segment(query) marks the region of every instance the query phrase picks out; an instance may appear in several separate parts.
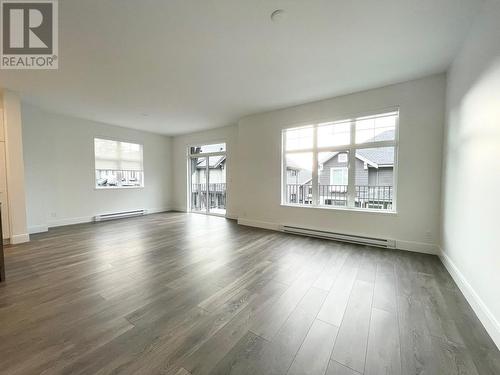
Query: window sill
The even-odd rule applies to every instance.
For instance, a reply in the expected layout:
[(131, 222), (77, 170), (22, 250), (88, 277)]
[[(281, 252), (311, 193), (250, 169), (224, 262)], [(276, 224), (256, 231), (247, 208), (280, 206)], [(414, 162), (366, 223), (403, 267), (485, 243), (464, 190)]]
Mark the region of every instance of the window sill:
[(349, 208), (337, 207), (319, 206), (315, 206), (299, 204), (287, 204), (281, 203), (280, 206), (284, 207), (301, 208), (314, 209), (339, 211), (348, 212), (362, 213), (375, 214), (390, 215), (397, 216), (398, 212), (396, 211), (371, 209)]
[(94, 190), (113, 190), (130, 189), (142, 189), (145, 187), (143, 186), (110, 186), (106, 187), (95, 187)]

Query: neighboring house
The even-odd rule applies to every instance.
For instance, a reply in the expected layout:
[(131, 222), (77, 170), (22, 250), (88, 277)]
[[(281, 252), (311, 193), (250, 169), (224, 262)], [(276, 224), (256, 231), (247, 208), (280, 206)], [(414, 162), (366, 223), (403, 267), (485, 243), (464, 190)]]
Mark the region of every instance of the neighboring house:
[(212, 156), (208, 158), (202, 157), (204, 158), (197, 159), (196, 167), (193, 171), (193, 176), (192, 180), (194, 184), (206, 183), (206, 164), (207, 158), (209, 161), (209, 184), (218, 184), (225, 183), (226, 179), (226, 156), (220, 156)]
[[(356, 151), (355, 166), (356, 206), (368, 208), (390, 208), (392, 202), (394, 170), (394, 147), (383, 148), (361, 149)], [(324, 154), (322, 160), (318, 160), (319, 166), (319, 174), (318, 185), (320, 203), (326, 205), (346, 206), (347, 196), (348, 174), (348, 152), (333, 152)], [(303, 203), (308, 205), (312, 200), (311, 172), (293, 165), (287, 165), (287, 198), (289, 203)], [(388, 131), (377, 135), (377, 140), (393, 139), (394, 131)]]

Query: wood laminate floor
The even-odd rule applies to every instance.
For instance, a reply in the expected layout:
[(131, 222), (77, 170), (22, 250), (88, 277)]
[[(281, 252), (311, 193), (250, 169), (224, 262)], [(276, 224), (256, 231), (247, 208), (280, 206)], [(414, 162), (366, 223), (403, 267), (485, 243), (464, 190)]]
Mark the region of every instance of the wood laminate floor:
[(125, 220), (58, 228), (32, 237), (32, 242), (6, 248), (7, 282), (0, 285), (0, 374), (297, 374), (444, 374), (500, 374), (500, 354), (438, 258), (434, 256), (338, 243), (240, 226), (226, 219), (193, 214), (167, 213)]

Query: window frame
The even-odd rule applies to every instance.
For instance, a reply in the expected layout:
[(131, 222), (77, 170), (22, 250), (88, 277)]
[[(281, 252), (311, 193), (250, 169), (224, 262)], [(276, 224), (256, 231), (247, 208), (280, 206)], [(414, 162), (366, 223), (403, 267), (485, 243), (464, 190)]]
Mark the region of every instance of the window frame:
[[(382, 214), (397, 214), (398, 180), (398, 176), (399, 162), (398, 158), (399, 150), (399, 129), (401, 112), (400, 107), (396, 106), (379, 110), (359, 113), (351, 115), (339, 116), (333, 119), (331, 118), (305, 122), (291, 126), (284, 126), (281, 130), (281, 184), (280, 188), (281, 192), (281, 206), (301, 208), (327, 209), (332, 210), (367, 212)], [(394, 147), (393, 186), (392, 208), (387, 210), (355, 207), (355, 176), (356, 150), (368, 148), (379, 148), (381, 147)], [(318, 173), (319, 167), (318, 156), (320, 152), (348, 152), (348, 201), (345, 207), (321, 205), (318, 192), (319, 180)], [(313, 200), (312, 204), (291, 204), (286, 202), (286, 154), (299, 153), (305, 152), (312, 152), (313, 156), (313, 169), (312, 176)], [(356, 144), (356, 129), (355, 125), (356, 121), (368, 117), (374, 117), (391, 114), (396, 113), (394, 140), (386, 141), (379, 141), (360, 143)], [(350, 122), (350, 143), (346, 145), (322, 147), (318, 147), (317, 142), (317, 129), (325, 123), (338, 122), (345, 122)], [(302, 127), (313, 127), (313, 143), (312, 148), (286, 151), (286, 131), (293, 129), (301, 128)]]
[[(330, 167), (330, 185), (344, 185), (348, 186), (349, 174), (349, 169), (347, 166), (341, 167), (337, 167)], [(346, 184), (335, 184), (334, 181), (333, 171), (341, 171), (342, 175), (342, 179), (344, 183), (344, 172), (346, 176), (347, 174), (347, 179)]]
[[(185, 144), (186, 150), (186, 183), (187, 187), (186, 192), (186, 211), (211, 216), (228, 217), (228, 210), (226, 206), (226, 214), (225, 215), (207, 211), (206, 212), (196, 211), (192, 211), (190, 198), (192, 194), (192, 186), (191, 181), (192, 171), (191, 158), (197, 158), (226, 155), (226, 162), (225, 160), (226, 168), (226, 205), (229, 200), (230, 193), (228, 192), (231, 163), (230, 165), (229, 155), (231, 146), (227, 138), (218, 139)], [(191, 148), (210, 145), (214, 145), (217, 144), (225, 144), (225, 151), (220, 151), (205, 153), (192, 153)], [(207, 165), (206, 174), (206, 183), (209, 184), (208, 162)]]
[[(105, 190), (128, 189), (143, 189), (146, 185), (145, 181), (144, 160), (144, 144), (137, 141), (128, 140), (124, 139), (112, 138), (104, 136), (92, 136), (92, 144), (94, 167), (93, 171), (94, 185), (94, 190)], [(139, 186), (98, 186), (97, 181), (95, 177), (97, 168), (96, 167), (96, 154), (95, 141), (97, 140), (101, 140), (117, 142), (122, 143), (127, 143), (139, 145), (141, 147), (142, 161), (142, 170), (139, 171), (142, 172), (142, 184)]]

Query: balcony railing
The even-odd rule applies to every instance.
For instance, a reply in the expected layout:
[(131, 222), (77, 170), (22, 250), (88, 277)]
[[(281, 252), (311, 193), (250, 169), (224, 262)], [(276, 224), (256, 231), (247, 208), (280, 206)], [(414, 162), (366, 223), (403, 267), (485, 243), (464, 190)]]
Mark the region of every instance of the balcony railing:
[(387, 210), (388, 209), (392, 209), (393, 193), (393, 186), (379, 186), (359, 185), (355, 186), (356, 196), (355, 205), (360, 208), (381, 209)]
[(96, 187), (138, 187), (143, 186), (143, 171), (137, 170), (125, 170), (103, 169), (95, 169)]
[(286, 186), (286, 203), (297, 204), (312, 204), (312, 185), (288, 184)]
[(320, 205), (346, 206), (347, 206), (347, 199), (348, 185), (318, 185), (319, 193), (319, 201)]
[(191, 189), (191, 210), (206, 210), (207, 206), (207, 200), (210, 209), (226, 209), (226, 183), (214, 183), (208, 184), (208, 201), (207, 198), (207, 184), (201, 183), (203, 184), (192, 184)]
[[(389, 186), (355, 185), (355, 207), (359, 208), (380, 209), (387, 210), (392, 209), (393, 193), (393, 187)], [(332, 206), (347, 206), (348, 198), (348, 185), (318, 185), (318, 195), (319, 205)], [(295, 204), (313, 204), (312, 189), (312, 185), (286, 184), (286, 203)]]

